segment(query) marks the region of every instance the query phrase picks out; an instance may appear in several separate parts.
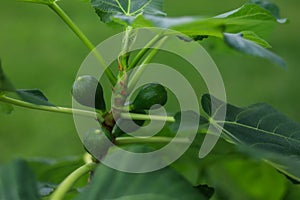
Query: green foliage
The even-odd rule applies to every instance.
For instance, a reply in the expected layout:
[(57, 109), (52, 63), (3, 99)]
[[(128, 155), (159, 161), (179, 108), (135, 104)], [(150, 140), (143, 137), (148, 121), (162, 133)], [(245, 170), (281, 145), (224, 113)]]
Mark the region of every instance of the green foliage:
[(276, 18), (279, 23), (284, 23), (288, 20), (284, 18), (282, 18), (280, 16), (280, 10), (278, 6), (274, 3), (268, 2), (269, 1), (257, 0), (250, 0), (250, 3), (256, 4), (262, 7), (267, 10)]
[(259, 31), (266, 28), (270, 28), (270, 26), (276, 22), (276, 19), (270, 12), (259, 6), (254, 4), (247, 4), (237, 9), (214, 17), (207, 18), (200, 16), (171, 17), (153, 16), (148, 16), (126, 17), (120, 18), (134, 27), (143, 27), (151, 25), (157, 27), (167, 28), (181, 32), (189, 36), (202, 35), (207, 35), (222, 38), (222, 33), (225, 31), (233, 33), (243, 31)]
[[(85, 163), (81, 157), (68, 157), (59, 160), (40, 158), (29, 159), (27, 162), (29, 166), (34, 172), (37, 180), (41, 183), (46, 183), (50, 185), (54, 185), (56, 186), (61, 183), (66, 176), (79, 167)], [(86, 184), (86, 180), (84, 181), (78, 182), (78, 185), (83, 186)]]
[[(100, 195), (102, 199), (107, 199), (130, 198), (127, 196), (135, 196), (137, 199), (137, 195), (143, 195), (147, 194), (144, 198), (149, 198), (154, 195), (158, 195), (159, 194), (158, 198), (161, 199), (208, 199), (201, 193), (200, 189), (193, 188), (187, 181), (170, 168), (165, 168), (158, 171), (148, 173), (140, 174), (128, 173), (117, 171), (108, 167), (104, 165), (99, 165), (95, 172), (93, 179), (89, 188), (82, 193), (77, 199), (98, 199)], [(126, 157), (122, 157), (119, 161), (121, 165), (127, 165), (129, 161)], [(135, 151), (136, 148), (140, 149), (140, 147), (130, 147), (130, 151)]]
[[(219, 129), (224, 125), (223, 129), (224, 137), (230, 141), (242, 147), (240, 148), (245, 148), (257, 157), (266, 160), (281, 171), (295, 179), (300, 181), (300, 176), (299, 172), (300, 162), (299, 158), (300, 152), (300, 124), (293, 121), (267, 104), (255, 104), (244, 108), (240, 108), (223, 102), (209, 95), (204, 95), (202, 98), (202, 103), (204, 111), (209, 115), (214, 126)], [(224, 121), (217, 119), (213, 116), (218, 116), (218, 108), (222, 107), (227, 106), (227, 111), (226, 120)], [(216, 105), (217, 109), (211, 111), (211, 106), (212, 104)]]
[[(298, 184), (300, 180), (300, 125), (267, 104), (256, 104), (242, 108), (221, 101), (207, 94), (202, 97), (201, 102), (206, 118), (194, 111), (183, 111), (171, 116), (150, 116), (146, 111), (156, 104), (163, 106), (167, 103), (168, 97), (166, 88), (160, 84), (150, 83), (143, 86), (130, 106), (125, 100), (129, 94), (126, 86), (128, 69), (139, 67), (138, 63), (148, 63), (159, 50), (151, 49), (153, 44), (162, 44), (169, 35), (162, 33), (138, 52), (122, 54), (136, 40), (135, 27), (156, 27), (172, 29), (186, 35), (178, 38), (187, 42), (202, 42), (205, 38), (214, 37), (224, 41), (229, 46), (240, 52), (264, 58), (278, 65), (285, 67), (285, 62), (278, 56), (268, 50), (272, 46), (261, 37), (262, 33), (269, 30), (277, 23), (284, 23), (288, 20), (280, 18), (279, 8), (275, 4), (259, 0), (253, 0), (239, 8), (213, 17), (192, 16), (178, 17), (165, 17), (162, 0), (90, 0), (92, 5), (102, 22), (120, 24), (127, 27), (118, 61), (118, 74), (114, 76), (113, 71), (106, 70), (108, 78), (117, 97), (111, 102), (118, 102), (108, 111), (103, 96), (103, 88), (96, 78), (89, 76), (81, 76), (73, 83), (72, 94), (75, 100), (85, 106), (93, 107), (104, 112), (95, 112), (70, 108), (55, 107), (39, 89), (15, 89), (4, 73), (0, 62), (0, 113), (9, 114), (13, 109), (12, 104), (29, 108), (72, 114), (93, 118), (99, 123), (100, 128), (89, 130), (83, 138), (84, 149), (95, 158), (88, 157), (84, 160), (76, 157), (58, 161), (42, 159), (28, 161), (31, 170), (26, 163), (20, 160), (0, 167), (0, 199), (37, 199), (41, 196), (46, 199), (59, 196), (68, 199), (119, 199), (123, 200), (146, 199), (250, 199), (292, 199), (299, 195), (298, 187), (287, 181)], [(114, 152), (113, 143), (127, 150), (138, 153), (161, 148), (162, 144), (172, 141), (177, 132), (187, 132), (193, 130), (198, 130), (196, 138), (185, 154), (169, 167), (145, 174), (134, 174), (117, 171), (101, 164), (94, 170), (97, 163), (107, 155)], [(77, 35), (91, 51), (95, 47), (57, 4), (55, 0), (23, 0), (25, 1), (49, 5)], [(198, 159), (199, 150), (206, 134), (215, 134), (206, 128), (210, 125), (221, 132), (224, 140), (220, 140), (212, 153), (206, 159)], [(144, 137), (135, 138), (125, 134), (138, 130), (150, 118), (167, 123), (157, 135), (152, 138)], [(130, 126), (128, 115), (122, 111), (129, 111), (134, 122), (138, 125), (133, 129), (122, 131), (119, 126)], [(127, 166), (134, 164), (129, 158), (124, 156), (118, 161), (120, 166)], [(219, 120), (218, 113), (225, 106), (227, 111), (225, 120)], [(104, 64), (100, 54), (93, 50), (98, 61)], [(146, 167), (149, 163), (144, 162), (139, 164), (140, 168)], [(22, 100), (11, 98), (16, 93)], [(191, 139), (184, 137), (180, 142), (187, 142)], [(157, 162), (154, 158), (148, 162)], [(274, 185), (269, 185), (270, 179)], [(113, 119), (113, 112), (117, 117)]]
[(266, 41), (254, 33), (255, 32), (249, 31), (242, 31), (241, 33), (243, 38), (247, 40), (249, 40), (256, 43), (265, 48), (271, 48), (271, 45)]
[[(231, 158), (229, 159), (225, 159), (210, 166), (205, 169), (206, 175), (206, 179), (210, 184), (215, 186), (216, 190), (216, 196), (220, 199), (242, 199), (249, 200), (253, 199), (260, 200), (270, 199), (277, 200), (281, 199), (285, 192), (286, 186), (286, 179), (269, 166), (262, 162), (246, 159), (240, 158)], [(270, 180), (272, 180), (272, 184), (270, 184)]]
[[(36, 89), (15, 89), (15, 88), (11, 82), (7, 79), (6, 75), (5, 75), (1, 66), (1, 61), (0, 64), (0, 97), (1, 99), (1, 95), (6, 95), (7, 92), (14, 93), (15, 93), (25, 102), (31, 103), (36, 105), (55, 106), (49, 102), (47, 98), (40, 90)], [(11, 105), (9, 105), (1, 103), (0, 107), (2, 112), (0, 112), (1, 113), (5, 113), (10, 114), (13, 109)]]
[[(271, 166), (262, 161), (250, 157), (242, 153), (238, 152), (236, 146), (223, 140), (219, 140), (217, 144), (209, 155), (202, 159), (198, 159), (199, 149), (205, 135), (201, 135), (199, 134), (192, 145), (184, 155), (171, 165), (179, 173), (185, 177), (191, 184), (196, 186), (199, 185), (207, 184), (215, 189), (215, 193), (212, 199), (256, 199), (260, 200), (267, 199), (275, 199), (280, 200), (289, 187), (286, 179)], [(270, 180), (272, 180), (272, 184), (270, 184)]]
[(113, 1), (109, 0), (92, 0), (91, 2), (93, 7), (95, 8), (96, 12), (102, 21), (106, 23), (111, 22), (114, 17), (133, 16), (137, 16), (141, 14), (158, 15), (164, 15), (166, 14), (162, 12), (162, 0), (117, 0)]
[[(71, 173), (85, 163), (84, 162), (83, 159), (78, 157), (68, 157), (58, 160), (48, 159), (44, 158), (40, 159), (30, 159), (28, 162), (29, 167), (33, 170), (38, 183), (39, 194), (43, 197), (47, 197), (52, 194), (61, 182)], [(88, 175), (84, 175), (86, 176), (81, 177), (67, 194), (66, 196), (74, 198), (79, 193), (80, 189), (87, 185)]]
[(276, 64), (277, 64), (283, 67), (286, 67), (284, 60), (275, 54), (271, 52), (257, 44), (243, 37), (243, 33), (232, 34), (228, 33), (224, 33), (224, 39), (227, 44), (233, 48), (241, 52), (251, 55), (260, 57), (265, 58)]
[(49, 102), (47, 98), (40, 90), (36, 89), (17, 89), (16, 92), (21, 98), (23, 100), (26, 102), (27, 102), (38, 105), (53, 106), (54, 106), (53, 104)]
[(22, 200), (35, 200), (40, 199), (37, 188), (37, 186), (33, 172), (31, 171), (25, 161), (21, 160), (17, 160), (9, 164), (0, 166), (0, 199), (9, 200), (7, 199)]
[[(159, 16), (148, 15), (142, 16), (121, 16), (123, 17), (116, 16), (120, 20), (134, 27), (157, 27), (166, 28), (178, 31), (191, 37), (200, 36), (210, 36), (222, 39), (230, 46), (239, 51), (244, 53), (265, 58), (281, 66), (285, 66), (284, 62), (281, 58), (265, 49), (261, 47), (270, 48), (271, 46), (264, 40), (257, 36), (256, 32), (261, 34), (262, 30), (270, 29), (276, 22), (281, 23), (285, 23), (285, 20), (277, 20), (275, 16), (268, 10), (264, 7), (256, 4), (245, 4), (245, 5), (235, 10), (209, 18), (205, 18), (200, 16), (180, 17), (174, 18)], [(245, 37), (238, 37), (241, 31)], [(234, 35), (237, 37), (229, 37)]]

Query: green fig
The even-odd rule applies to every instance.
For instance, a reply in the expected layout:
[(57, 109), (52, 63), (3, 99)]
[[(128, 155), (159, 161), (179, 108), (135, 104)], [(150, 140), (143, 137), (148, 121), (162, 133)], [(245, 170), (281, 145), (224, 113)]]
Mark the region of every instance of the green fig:
[[(127, 119), (125, 119), (119, 118), (113, 128), (112, 133), (114, 137), (117, 137), (122, 135), (126, 133), (131, 133), (136, 131), (144, 124), (145, 120), (133, 120), (133, 123), (131, 120)], [(146, 114), (147, 113), (143, 110), (139, 111), (132, 110), (134, 111), (130, 111), (130, 113)]]
[(101, 85), (96, 78), (93, 77), (89, 75), (85, 75), (77, 78), (73, 85), (72, 90), (72, 95), (77, 102), (85, 106), (91, 107), (95, 108), (99, 110), (104, 110), (107, 108), (106, 107), (103, 95), (103, 89)]
[(94, 157), (98, 160), (100, 160), (107, 152), (109, 148), (113, 145), (111, 141), (111, 135), (106, 129), (102, 128), (98, 129), (92, 129), (87, 132), (83, 140), (83, 143), (86, 150), (88, 152)]
[(164, 106), (167, 101), (167, 91), (164, 86), (161, 85), (156, 83), (150, 83), (145, 85), (141, 88), (132, 104), (132, 108), (136, 110), (148, 110), (154, 105), (159, 105)]

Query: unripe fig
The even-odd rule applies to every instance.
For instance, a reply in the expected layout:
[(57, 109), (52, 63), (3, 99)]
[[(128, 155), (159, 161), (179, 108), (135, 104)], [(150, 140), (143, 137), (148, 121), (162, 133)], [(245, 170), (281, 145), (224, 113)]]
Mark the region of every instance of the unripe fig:
[(85, 75), (77, 78), (73, 85), (72, 90), (72, 95), (77, 102), (85, 106), (91, 107), (95, 108), (99, 110), (105, 110), (106, 108), (105, 102), (103, 96), (103, 89), (101, 85), (96, 78), (93, 77), (89, 75)]
[(86, 150), (93, 156), (98, 160), (99, 160), (107, 153), (108, 149), (112, 146), (110, 133), (105, 129), (103, 128), (99, 128), (101, 129), (93, 129), (88, 131), (85, 136), (83, 140), (83, 143)]
[(132, 104), (133, 109), (138, 110), (148, 110), (154, 105), (159, 105), (164, 106), (167, 101), (167, 91), (164, 86), (161, 85), (156, 83), (150, 83), (145, 85), (141, 88), (134, 101)]

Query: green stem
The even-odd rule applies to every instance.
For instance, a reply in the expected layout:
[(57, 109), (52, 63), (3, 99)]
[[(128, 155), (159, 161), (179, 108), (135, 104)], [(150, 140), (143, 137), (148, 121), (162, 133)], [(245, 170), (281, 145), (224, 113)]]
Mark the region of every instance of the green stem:
[(124, 34), (122, 42), (122, 48), (120, 53), (118, 57), (119, 65), (119, 71), (120, 69), (117, 79), (118, 77), (118, 81), (122, 81), (125, 78), (126, 80), (126, 76), (123, 76), (127, 74), (126, 73), (128, 67), (128, 63), (130, 56), (130, 47), (132, 44), (136, 35), (135, 34), (132, 27), (131, 26), (127, 26), (125, 31)]
[(73, 114), (81, 116), (90, 117), (95, 118), (95, 117), (101, 121), (103, 121), (103, 119), (101, 115), (101, 113), (96, 113), (91, 111), (76, 109), (69, 108), (63, 107), (50, 106), (38, 105), (30, 103), (16, 99), (15, 99), (4, 95), (0, 96), (0, 101), (14, 105), (22, 107), (27, 108), (38, 110), (53, 112), (58, 113)]
[(118, 137), (120, 138), (116, 138), (115, 144), (118, 146), (126, 145), (131, 144), (157, 144), (174, 142), (177, 143), (190, 143), (190, 140), (187, 138), (182, 138), (176, 139), (169, 137), (143, 137), (145, 138), (139, 137)]
[(54, 12), (58, 14), (58, 15), (69, 27), (80, 39), (88, 48), (90, 50), (91, 50), (94, 55), (99, 62), (101, 66), (105, 71), (105, 73), (113, 86), (116, 84), (117, 80), (116, 78), (110, 69), (111, 68), (106, 68), (106, 65), (100, 53), (96, 50), (94, 45), (91, 42), (85, 35), (81, 30), (71, 19), (59, 6), (56, 2), (52, 2), (54, 3), (48, 4), (48, 5)]
[(98, 164), (91, 162), (93, 163), (88, 163), (80, 167), (71, 173), (58, 187), (52, 195), (51, 194), (50, 200), (62, 200), (66, 194), (72, 187), (78, 179), (87, 173), (93, 170), (94, 170), (97, 165)]
[(151, 120), (162, 121), (171, 122), (175, 122), (175, 121), (174, 117), (170, 116), (165, 116), (153, 115), (149, 115), (133, 113), (122, 113), (121, 112), (120, 117), (125, 119), (142, 120)]
[(150, 62), (160, 49), (158, 48), (163, 45), (163, 44), (167, 38), (167, 37), (164, 36), (158, 43), (157, 46), (154, 47), (145, 59), (141, 64), (136, 70), (130, 79), (129, 83), (128, 84), (128, 93), (130, 93), (132, 91), (138, 80), (144, 71), (148, 63), (150, 63)]
[(151, 40), (147, 43), (143, 49), (138, 52), (138, 53), (131, 62), (128, 68), (128, 70), (129, 70), (137, 66), (138, 63), (146, 53), (150, 50), (152, 46), (158, 42), (162, 37), (161, 35), (163, 34), (159, 34), (157, 35)]

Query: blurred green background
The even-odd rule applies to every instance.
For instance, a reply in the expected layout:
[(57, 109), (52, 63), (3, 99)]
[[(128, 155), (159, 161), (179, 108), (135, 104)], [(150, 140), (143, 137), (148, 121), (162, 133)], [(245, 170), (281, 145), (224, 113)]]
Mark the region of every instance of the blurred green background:
[[(20, 2), (13, 0), (0, 0), (0, 55), (4, 69), (17, 88), (40, 88), (54, 104), (71, 107), (70, 89), (80, 64), (89, 52), (79, 40), (55, 14), (45, 6)], [(244, 106), (259, 102), (267, 102), (293, 119), (300, 122), (300, 86), (299, 81), (300, 69), (298, 65), (300, 50), (300, 15), (299, 11), (300, 5), (299, 1), (293, 0), (272, 0), (280, 6), (283, 17), (289, 18), (290, 23), (283, 25), (278, 25), (268, 39), (272, 46), (274, 51), (283, 57), (288, 63), (288, 69), (284, 70), (264, 60), (230, 52), (214, 51), (209, 50), (223, 76), (226, 87), (229, 102), (237, 105)], [(61, 157), (80, 154), (83, 150), (81, 143), (74, 126), (72, 116), (31, 110), (15, 107), (13, 114), (8, 116), (0, 115), (0, 163), (19, 157)], [(85, 0), (62, 0), (58, 2), (96, 45), (112, 35), (121, 31), (121, 29), (114, 29), (101, 23), (91, 7)], [(222, 13), (238, 7), (243, 4), (246, 0), (189, 0), (185, 1), (177, 0), (165, 0), (165, 9), (169, 16), (192, 15), (206, 15), (210, 16)]]

